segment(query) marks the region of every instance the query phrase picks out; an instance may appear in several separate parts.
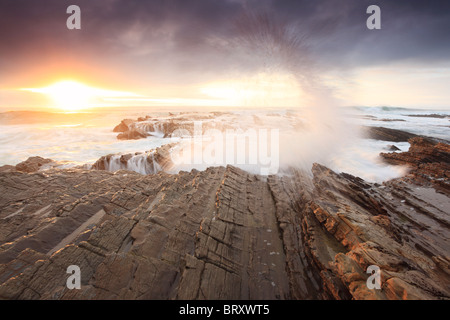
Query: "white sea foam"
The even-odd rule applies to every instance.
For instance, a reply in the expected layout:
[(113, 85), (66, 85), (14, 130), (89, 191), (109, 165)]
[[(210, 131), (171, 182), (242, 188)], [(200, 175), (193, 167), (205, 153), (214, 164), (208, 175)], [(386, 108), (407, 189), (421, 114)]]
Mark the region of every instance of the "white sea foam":
[[(72, 125), (52, 123), (13, 125), (0, 125), (0, 164), (16, 164), (36, 155), (60, 161), (65, 167), (82, 164), (91, 164), (104, 155), (116, 154), (108, 164), (108, 170), (129, 169), (143, 174), (147, 174), (159, 171), (158, 164), (147, 161), (148, 151), (174, 140), (163, 137), (163, 128), (157, 126), (149, 138), (137, 140), (118, 140), (112, 128), (124, 118), (135, 118), (151, 113), (155, 119), (158, 115), (155, 110), (130, 110), (109, 111), (108, 116), (103, 118), (101, 124), (94, 121)], [(346, 172), (363, 178), (369, 181), (379, 182), (403, 175), (406, 171), (404, 167), (387, 165), (380, 160), (379, 153), (384, 152), (387, 145), (394, 144), (403, 151), (408, 150), (409, 144), (357, 138), (353, 125), (348, 125), (344, 135), (340, 129), (339, 134), (333, 135), (333, 129), (326, 125), (311, 126), (301, 110), (244, 110), (217, 115), (205, 121), (216, 124), (216, 128), (264, 128), (269, 130), (276, 128), (280, 129), (279, 150), (279, 168), (294, 166), (309, 170), (314, 162), (323, 164), (338, 172)], [(347, 123), (382, 126), (405, 130), (416, 133), (440, 137), (445, 139), (449, 138), (448, 118), (427, 118), (406, 116), (403, 109), (385, 111), (381, 110), (365, 111), (366, 115), (377, 116), (377, 119), (384, 119), (388, 116), (394, 119), (402, 117), (405, 121), (396, 122), (392, 121), (378, 121), (373, 118), (346, 118)], [(261, 173), (260, 165), (248, 163), (239, 164), (231, 163), (224, 158), (224, 162), (213, 165), (235, 165), (253, 173)], [(205, 169), (211, 164), (205, 163), (180, 164), (175, 170)], [(120, 154), (141, 152), (124, 163), (120, 161)], [(416, 111), (407, 111), (411, 114), (420, 114)], [(438, 113), (427, 110), (426, 114)], [(225, 151), (228, 146), (224, 144)]]

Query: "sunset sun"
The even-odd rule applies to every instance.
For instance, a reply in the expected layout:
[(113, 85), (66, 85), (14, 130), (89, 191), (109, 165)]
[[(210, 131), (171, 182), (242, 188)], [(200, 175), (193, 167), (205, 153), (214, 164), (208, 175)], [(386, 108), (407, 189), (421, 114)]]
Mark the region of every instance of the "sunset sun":
[(101, 89), (89, 86), (79, 82), (70, 80), (63, 81), (60, 81), (46, 87), (40, 88), (33, 88), (21, 89), (27, 91), (44, 94), (50, 97), (54, 102), (56, 108), (61, 109), (65, 111), (70, 112), (91, 108), (98, 105), (98, 102), (105, 98), (136, 96), (135, 94), (127, 92), (118, 91)]
[(90, 107), (89, 106), (89, 102), (94, 96), (93, 92), (93, 88), (87, 86), (77, 82), (71, 81), (62, 81), (48, 87), (41, 89), (43, 93), (48, 94), (55, 102), (57, 107), (67, 111), (73, 111)]

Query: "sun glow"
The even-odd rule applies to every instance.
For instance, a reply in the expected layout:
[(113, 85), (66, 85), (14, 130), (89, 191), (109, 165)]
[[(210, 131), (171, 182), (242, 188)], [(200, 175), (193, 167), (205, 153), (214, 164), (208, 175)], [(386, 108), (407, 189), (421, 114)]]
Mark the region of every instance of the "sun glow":
[(91, 87), (75, 81), (61, 81), (43, 88), (27, 88), (21, 89), (28, 91), (38, 93), (45, 94), (52, 98), (55, 104), (55, 107), (68, 112), (72, 112), (99, 106), (103, 99), (115, 97), (134, 97), (138, 95), (132, 93), (119, 91), (108, 90)]
[(253, 76), (240, 79), (211, 83), (204, 86), (199, 90), (202, 94), (214, 99), (225, 101), (227, 105), (236, 106), (243, 106), (252, 105), (277, 107), (278, 106), (297, 106), (303, 97), (301, 88), (295, 78), (291, 75), (286, 74), (264, 73), (260, 73)]

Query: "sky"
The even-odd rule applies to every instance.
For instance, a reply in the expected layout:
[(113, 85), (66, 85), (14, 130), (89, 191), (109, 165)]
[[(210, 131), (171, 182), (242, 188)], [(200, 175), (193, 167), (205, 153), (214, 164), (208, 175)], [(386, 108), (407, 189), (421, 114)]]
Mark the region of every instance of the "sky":
[[(419, 108), (450, 109), (450, 1), (314, 0), (57, 0), (0, 0), (0, 110), (26, 110), (50, 107), (70, 109), (92, 106), (146, 106), (161, 105), (239, 107), (255, 106), (300, 107), (315, 99), (340, 106), (393, 106)], [(69, 30), (65, 23), (70, 16), (65, 10), (74, 3), (81, 8), (81, 30)], [(368, 30), (366, 22), (370, 15), (365, 11), (370, 4), (381, 8), (381, 29)]]

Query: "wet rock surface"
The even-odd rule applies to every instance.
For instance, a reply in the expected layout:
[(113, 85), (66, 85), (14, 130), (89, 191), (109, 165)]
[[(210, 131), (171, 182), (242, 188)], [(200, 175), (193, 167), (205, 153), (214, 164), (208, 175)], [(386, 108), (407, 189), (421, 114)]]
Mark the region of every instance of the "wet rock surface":
[(407, 142), (410, 138), (418, 137), (418, 135), (401, 130), (394, 129), (382, 127), (377, 127), (367, 126), (363, 128), (363, 136), (366, 138), (378, 140), (388, 141), (395, 142)]
[(46, 165), (48, 165), (54, 162), (53, 160), (44, 158), (37, 156), (33, 157), (30, 157), (26, 160), (20, 163), (15, 166), (15, 170), (29, 173), (38, 171)]
[[(314, 164), (311, 174), (294, 170), (290, 174), (265, 177), (251, 174), (231, 166), (171, 174), (163, 172), (146, 175), (124, 170), (115, 171), (70, 169), (35, 172), (0, 172), (0, 298), (5, 299), (450, 299), (449, 191), (416, 174), (379, 184), (369, 183), (357, 177), (343, 173), (339, 174), (319, 164)], [(396, 152), (390, 156), (400, 163), (409, 162), (413, 170), (425, 170), (422, 165), (446, 162), (449, 145), (430, 145), (412, 141), (409, 157)], [(66, 271), (70, 265), (78, 265), (81, 271), (81, 289), (68, 289), (65, 284), (69, 276)], [(381, 269), (381, 290), (369, 289), (366, 284), (369, 275), (366, 271), (373, 264)], [(448, 183), (447, 171), (436, 171), (435, 179)], [(432, 153), (419, 161), (414, 151), (424, 147), (421, 153)], [(429, 158), (436, 162), (423, 162)]]
[(448, 192), (450, 189), (450, 185), (449, 181), (450, 175), (450, 145), (442, 142), (437, 142), (428, 138), (417, 137), (409, 140), (410, 146), (408, 152), (394, 153), (380, 153), (381, 157), (387, 162), (391, 164), (402, 165), (408, 166), (411, 170), (408, 176), (417, 181), (427, 181), (432, 183), (436, 186), (446, 189)]
[[(0, 297), (12, 299), (66, 299), (81, 298), (110, 299), (235, 298), (288, 298), (290, 294), (285, 268), (285, 260), (282, 243), (279, 237), (275, 209), (267, 183), (236, 168), (229, 167), (169, 175), (164, 173), (146, 176), (127, 171), (115, 172), (70, 170), (31, 174), (15, 173), (2, 177), (2, 185), (7, 193), (3, 199), (0, 258), (2, 281)], [(82, 290), (72, 291), (65, 287), (67, 265), (78, 265), (82, 273)], [(15, 197), (19, 185), (24, 187), (22, 197)], [(40, 187), (35, 189), (26, 187), (31, 181)]]
[[(435, 189), (412, 180), (397, 179), (386, 182), (382, 185), (370, 184), (356, 177), (345, 174), (339, 175), (320, 165), (315, 165), (313, 169), (316, 195), (312, 199), (310, 207), (314, 218), (306, 218), (306, 226), (315, 226), (319, 222), (321, 228), (313, 227), (311, 232), (314, 248), (314, 240), (318, 242), (317, 248), (322, 244), (316, 234), (326, 231), (346, 249), (342, 252), (332, 251), (333, 260), (328, 262), (329, 270), (320, 273), (335, 299), (342, 294), (348, 294), (357, 299), (425, 299), (448, 298), (449, 273), (435, 262), (443, 258), (443, 265), (448, 265), (448, 236), (448, 209), (450, 205), (448, 194), (437, 193)], [(370, 265), (379, 266), (382, 276), (382, 290), (368, 290), (363, 272)], [(330, 246), (326, 246), (326, 250), (311, 250), (319, 262), (325, 260), (322, 255), (330, 254)]]
[(170, 143), (143, 153), (139, 152), (135, 153), (121, 154), (112, 154), (103, 156), (94, 163), (91, 168), (95, 170), (106, 170), (114, 172), (121, 169), (135, 171), (142, 174), (154, 174), (163, 171), (169, 171), (174, 165), (171, 154), (173, 150), (178, 144), (176, 143)]
[(198, 121), (202, 123), (202, 132), (216, 127), (216, 122), (212, 121), (217, 116), (225, 114), (220, 112), (198, 113), (182, 113), (177, 114), (168, 113), (170, 114), (166, 117), (160, 116), (156, 118), (148, 115), (135, 120), (131, 119), (125, 119), (113, 129), (113, 132), (121, 132), (117, 135), (117, 139), (122, 140), (127, 140), (140, 139), (152, 136), (162, 137), (166, 138), (179, 135), (192, 135), (194, 132), (195, 121)]

